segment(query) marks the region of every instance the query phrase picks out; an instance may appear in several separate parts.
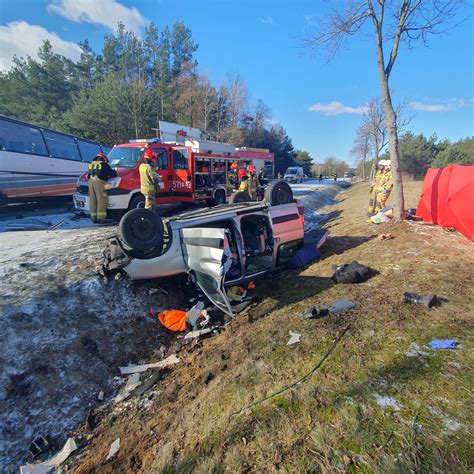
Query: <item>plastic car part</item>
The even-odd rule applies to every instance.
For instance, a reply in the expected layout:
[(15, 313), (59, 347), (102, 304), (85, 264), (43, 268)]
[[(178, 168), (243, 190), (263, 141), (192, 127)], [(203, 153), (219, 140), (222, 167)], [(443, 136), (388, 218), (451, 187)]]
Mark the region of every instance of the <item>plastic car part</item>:
[(124, 244), (132, 250), (139, 250), (162, 249), (164, 237), (164, 227), (161, 218), (151, 211), (146, 209), (133, 209), (125, 214), (121, 220), (118, 227), (118, 236)]
[(271, 205), (274, 206), (291, 203), (293, 199), (293, 193), (291, 188), (287, 182), (280, 180), (270, 184), (265, 191), (265, 201)]
[(238, 191), (234, 193), (229, 197), (229, 203), (233, 204), (236, 203), (240, 203), (247, 202), (251, 201), (251, 198), (249, 194), (245, 191)]

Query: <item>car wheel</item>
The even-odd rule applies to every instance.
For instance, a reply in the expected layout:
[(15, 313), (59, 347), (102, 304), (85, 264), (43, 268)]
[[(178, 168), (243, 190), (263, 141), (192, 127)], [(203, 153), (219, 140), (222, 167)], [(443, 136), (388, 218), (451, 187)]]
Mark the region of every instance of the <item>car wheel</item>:
[(251, 200), (251, 196), (245, 191), (238, 191), (234, 193), (229, 197), (229, 203), (233, 204), (236, 203), (250, 202)]
[(265, 200), (271, 204), (272, 206), (286, 204), (292, 202), (293, 198), (293, 193), (291, 188), (287, 182), (279, 180), (273, 183), (265, 190)]
[(136, 209), (143, 209), (145, 205), (145, 197), (141, 194), (135, 194), (130, 201), (129, 206), (129, 210)]
[(226, 200), (226, 194), (224, 190), (217, 190), (214, 196), (214, 205), (220, 205), (225, 204)]
[(151, 211), (146, 209), (134, 209), (127, 212), (120, 221), (118, 228), (118, 236), (123, 243), (132, 250), (139, 250), (162, 249), (163, 245), (163, 237), (164, 229), (162, 219)]

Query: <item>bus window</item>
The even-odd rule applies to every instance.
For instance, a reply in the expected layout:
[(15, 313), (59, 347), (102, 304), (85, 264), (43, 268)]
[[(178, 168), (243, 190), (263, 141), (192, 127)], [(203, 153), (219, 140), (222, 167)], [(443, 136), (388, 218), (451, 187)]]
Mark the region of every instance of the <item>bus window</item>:
[(90, 163), (93, 159), (101, 150), (100, 146), (97, 144), (85, 141), (78, 139), (77, 141), (81, 154), (83, 161)]
[(44, 130), (43, 132), (51, 155), (56, 158), (60, 158), (69, 159), (77, 161), (81, 161), (81, 159), (77, 145), (73, 137), (54, 132), (48, 130)]
[(48, 153), (40, 130), (32, 127), (0, 119), (0, 141), (4, 149), (8, 151), (48, 156)]

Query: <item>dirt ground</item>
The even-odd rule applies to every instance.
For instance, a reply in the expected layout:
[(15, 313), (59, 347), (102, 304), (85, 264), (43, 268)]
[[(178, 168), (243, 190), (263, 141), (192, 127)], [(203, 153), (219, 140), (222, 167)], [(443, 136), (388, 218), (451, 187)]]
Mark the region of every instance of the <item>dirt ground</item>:
[[(322, 211), (332, 218), (326, 225), (333, 237), (323, 248), (323, 259), (301, 270), (288, 271), (258, 284), (256, 304), (236, 317), (216, 335), (179, 350), (180, 363), (167, 372), (152, 396), (128, 401), (126, 409), (104, 407), (97, 411), (97, 427), (91, 432), (84, 426), (76, 434), (82, 450), (68, 462), (73, 472), (360, 472), (467, 472), (472, 464), (472, 385), (474, 296), (473, 292), (474, 244), (459, 234), (438, 227), (406, 222), (378, 226), (364, 222), (369, 185), (361, 183), (339, 196), (338, 202)], [(346, 263), (355, 259), (377, 270), (379, 274), (362, 284), (334, 285), (331, 265)], [(318, 372), (292, 389), (235, 415), (241, 408), (286, 386), (313, 369), (336, 336), (350, 324), (349, 331)], [(315, 320), (304, 320), (300, 315), (306, 307), (328, 303), (343, 297), (356, 303), (356, 310)], [(402, 302), (404, 291), (435, 292), (441, 299), (441, 305), (430, 309)], [(458, 349), (435, 351), (426, 346), (432, 338), (451, 338), (460, 341)], [(406, 183), (407, 206), (416, 206), (421, 183)], [(120, 449), (112, 459), (105, 461), (111, 443), (120, 437)], [(288, 347), (289, 331), (301, 333), (301, 343)], [(395, 238), (381, 241), (378, 235), (390, 232)]]

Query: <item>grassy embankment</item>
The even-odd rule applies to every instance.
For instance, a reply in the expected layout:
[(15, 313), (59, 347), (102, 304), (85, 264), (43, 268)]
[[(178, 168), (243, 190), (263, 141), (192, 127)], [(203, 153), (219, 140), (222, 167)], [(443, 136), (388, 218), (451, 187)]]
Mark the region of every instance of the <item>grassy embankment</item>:
[[(162, 392), (148, 411), (130, 410), (117, 417), (104, 419), (80, 461), (75, 466), (76, 471), (213, 472), (269, 472), (279, 470), (286, 472), (467, 472), (472, 464), (472, 385), (474, 293), (474, 245), (462, 236), (438, 227), (405, 223), (376, 226), (365, 222), (368, 185), (361, 183), (342, 193), (338, 203), (323, 210), (334, 214), (327, 226), (333, 238), (323, 247), (323, 260), (300, 271), (290, 271), (259, 283), (257, 290), (258, 304), (238, 316), (218, 335), (180, 353), (182, 361), (162, 383)], [(352, 327), (321, 369), (305, 382), (291, 390), (237, 416), (230, 414), (294, 381), (314, 366), (339, 332), (350, 323)], [(380, 274), (363, 284), (333, 285), (331, 265), (345, 263), (356, 260), (379, 270)], [(308, 306), (328, 303), (346, 297), (357, 304), (357, 310), (308, 322), (300, 314)], [(402, 302), (404, 291), (433, 292), (447, 300), (439, 307), (430, 309)], [(457, 338), (462, 345), (454, 351), (431, 351), (424, 347), (433, 338)], [(416, 206), (421, 183), (406, 183), (407, 207)], [(120, 435), (121, 449), (115, 460), (103, 463), (111, 442)], [(301, 342), (291, 348), (286, 345), (289, 329), (301, 333)], [(406, 357), (412, 343), (417, 343), (428, 356)], [(381, 407), (376, 400), (377, 396), (392, 397), (398, 407)], [(394, 240), (380, 241), (375, 237), (384, 232), (393, 232)]]

